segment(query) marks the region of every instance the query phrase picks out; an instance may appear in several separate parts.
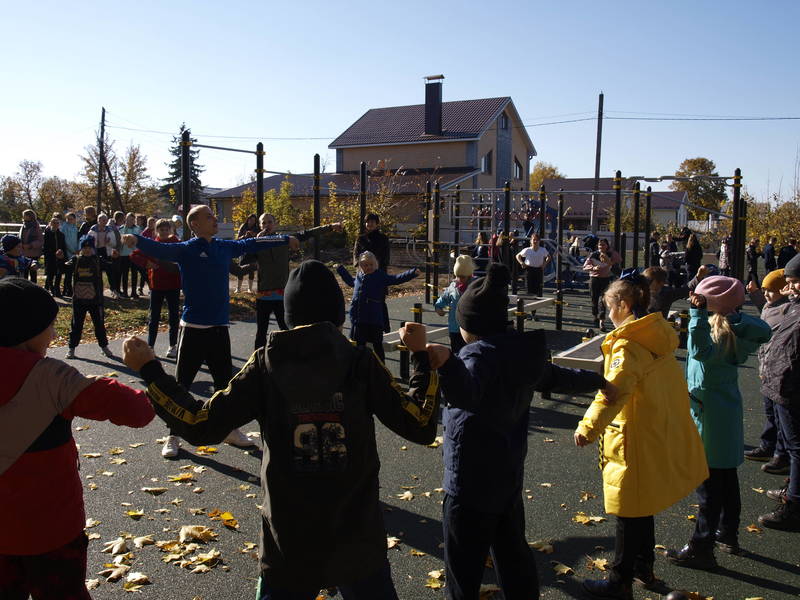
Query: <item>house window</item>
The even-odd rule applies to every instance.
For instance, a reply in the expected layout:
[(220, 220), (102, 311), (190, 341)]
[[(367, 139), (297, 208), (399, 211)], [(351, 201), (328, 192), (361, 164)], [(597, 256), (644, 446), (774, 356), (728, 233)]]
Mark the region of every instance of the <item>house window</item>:
[(500, 115), (499, 121), (499, 125), (500, 129), (505, 130), (507, 130), (509, 126), (509, 120), (506, 114), (504, 113)]
[(487, 174), (492, 174), (492, 151), (490, 151), (482, 157), (481, 162), (481, 172)]
[(522, 180), (524, 175), (523, 167), (516, 157), (514, 159), (514, 178), (518, 180)]

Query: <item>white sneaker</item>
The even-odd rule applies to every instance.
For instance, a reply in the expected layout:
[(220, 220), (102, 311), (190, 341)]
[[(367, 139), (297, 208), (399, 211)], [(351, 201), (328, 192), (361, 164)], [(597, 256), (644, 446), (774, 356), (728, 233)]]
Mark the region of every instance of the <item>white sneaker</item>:
[(173, 435), (169, 435), (166, 439), (161, 451), (162, 457), (167, 458), (173, 458), (177, 457), (179, 450), (180, 446), (180, 442), (178, 437)]
[(178, 350), (177, 349), (177, 345), (172, 345), (167, 352), (166, 355), (167, 358), (176, 358)]
[(67, 359), (73, 359), (76, 357), (74, 348), (69, 348), (67, 353), (66, 356)]
[(103, 355), (104, 355), (109, 358), (114, 358), (113, 354), (108, 347), (109, 346), (101, 346), (100, 349)]
[(245, 435), (238, 429), (233, 429), (224, 440), (224, 442), (237, 447), (246, 448), (251, 447), (257, 444), (250, 438)]

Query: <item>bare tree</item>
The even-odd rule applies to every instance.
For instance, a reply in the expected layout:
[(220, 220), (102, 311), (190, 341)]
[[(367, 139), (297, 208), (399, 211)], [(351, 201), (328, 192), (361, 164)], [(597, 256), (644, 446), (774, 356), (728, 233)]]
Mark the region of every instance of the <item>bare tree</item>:
[(14, 178), (22, 198), (31, 210), (35, 210), (38, 197), (39, 189), (42, 183), (43, 179), (42, 173), (43, 169), (42, 163), (38, 161), (23, 160), (19, 163), (17, 172)]

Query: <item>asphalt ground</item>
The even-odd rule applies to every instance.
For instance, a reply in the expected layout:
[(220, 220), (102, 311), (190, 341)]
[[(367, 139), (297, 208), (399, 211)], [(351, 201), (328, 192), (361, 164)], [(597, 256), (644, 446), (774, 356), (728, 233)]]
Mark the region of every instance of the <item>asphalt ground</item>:
[[(156, 418), (149, 426), (138, 430), (82, 419), (73, 420), (74, 435), (80, 449), (87, 518), (100, 522), (86, 530), (90, 535), (87, 578), (100, 580), (91, 595), (98, 599), (124, 597), (123, 580), (108, 582), (99, 573), (113, 556), (102, 552), (105, 543), (128, 535), (130, 572), (144, 573), (150, 581), (136, 591), (143, 598), (214, 599), (253, 598), (257, 575), (256, 549), (260, 521), (259, 450), (245, 451), (221, 443), (211, 455), (199, 455), (196, 448), (184, 443), (177, 460), (163, 460), (157, 440), (167, 434), (164, 425)], [(532, 403), (525, 487), (526, 534), (529, 541), (545, 540), (554, 547), (551, 554), (535, 552), (544, 598), (582, 598), (581, 579), (604, 576), (601, 560), (589, 566), (590, 559), (613, 559), (614, 519), (603, 512), (601, 475), (597, 467), (597, 447), (575, 448), (571, 434), (591, 400), (589, 396), (541, 398), (537, 393)], [(442, 448), (420, 447), (401, 439), (378, 423), (376, 428), (381, 462), (381, 493), (388, 535), (399, 540), (388, 553), (400, 599), (442, 598), (442, 591), (426, 587), (429, 572), (443, 568), (441, 521)], [(762, 491), (780, 486), (784, 478), (763, 473), (758, 463), (746, 461), (739, 471), (743, 507), (740, 540), (746, 554), (737, 557), (717, 552), (720, 568), (713, 573), (680, 569), (658, 557), (655, 572), (666, 583), (657, 592), (635, 589), (635, 598), (661, 598), (672, 588), (698, 592), (719, 599), (765, 598), (769, 600), (800, 597), (800, 534), (768, 530), (745, 530), (774, 505)], [(174, 540), (183, 525), (200, 525), (212, 528), (218, 537), (200, 546), (190, 557), (218, 549), (220, 560), (204, 573), (190, 572), (199, 562), (186, 568), (161, 560), (168, 555), (153, 544), (135, 549), (132, 538), (149, 535), (156, 541)], [(526, 328), (540, 327), (552, 332), (547, 340), (554, 352), (575, 345), (591, 322), (587, 291), (581, 289), (565, 294), (564, 331), (554, 332), (554, 307), (537, 312), (538, 322), (527, 321)], [(692, 495), (656, 517), (656, 543), (665, 547), (681, 547), (691, 535), (696, 501)], [(761, 398), (758, 393), (756, 360), (753, 356), (739, 373), (745, 405), (745, 441), (756, 446), (763, 421)], [(72, 364), (87, 375), (114, 375), (122, 382), (140, 387), (140, 380), (119, 361), (104, 358), (95, 345), (83, 345)], [(251, 353), (255, 329), (254, 322), (236, 322), (231, 327), (234, 367), (241, 366)], [(411, 317), (410, 308), (418, 297), (396, 298), (389, 302), (393, 328)], [(206, 398), (211, 392), (210, 378), (204, 367), (191, 391)], [(239, 529), (230, 529), (207, 515), (215, 509), (231, 512)], [(606, 519), (587, 525), (572, 521), (577, 512)], [(441, 326), (446, 320), (426, 311), (423, 322)], [(195, 481), (171, 482), (167, 478), (191, 472)], [(168, 491), (156, 496), (140, 491), (145, 487), (165, 487)], [(575, 574), (557, 575), (552, 563), (568, 566)], [(390, 353), (386, 364), (396, 372), (398, 353)], [(48, 355), (63, 359), (67, 348), (53, 348)], [(483, 579), (488, 586), (495, 582), (493, 571), (487, 568)], [(156, 350), (165, 353), (166, 335), (160, 334)], [(110, 344), (116, 356), (122, 355), (120, 339)], [(308, 544), (332, 544), (335, 540), (309, 539)], [(258, 431), (257, 422), (241, 428), (245, 432)], [(163, 360), (168, 373), (175, 369), (173, 360)], [(132, 518), (127, 511), (142, 511), (142, 517)], [(51, 493), (43, 477), (41, 493)]]

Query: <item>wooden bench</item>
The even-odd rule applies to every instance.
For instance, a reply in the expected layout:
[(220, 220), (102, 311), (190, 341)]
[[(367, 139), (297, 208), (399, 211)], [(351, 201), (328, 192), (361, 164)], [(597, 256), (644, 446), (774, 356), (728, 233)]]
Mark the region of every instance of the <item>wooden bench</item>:
[(602, 374), (604, 369), (603, 357), (601, 347), (602, 343), (605, 338), (605, 334), (601, 334), (557, 354), (552, 357), (552, 362), (559, 366), (584, 369), (594, 371)]

